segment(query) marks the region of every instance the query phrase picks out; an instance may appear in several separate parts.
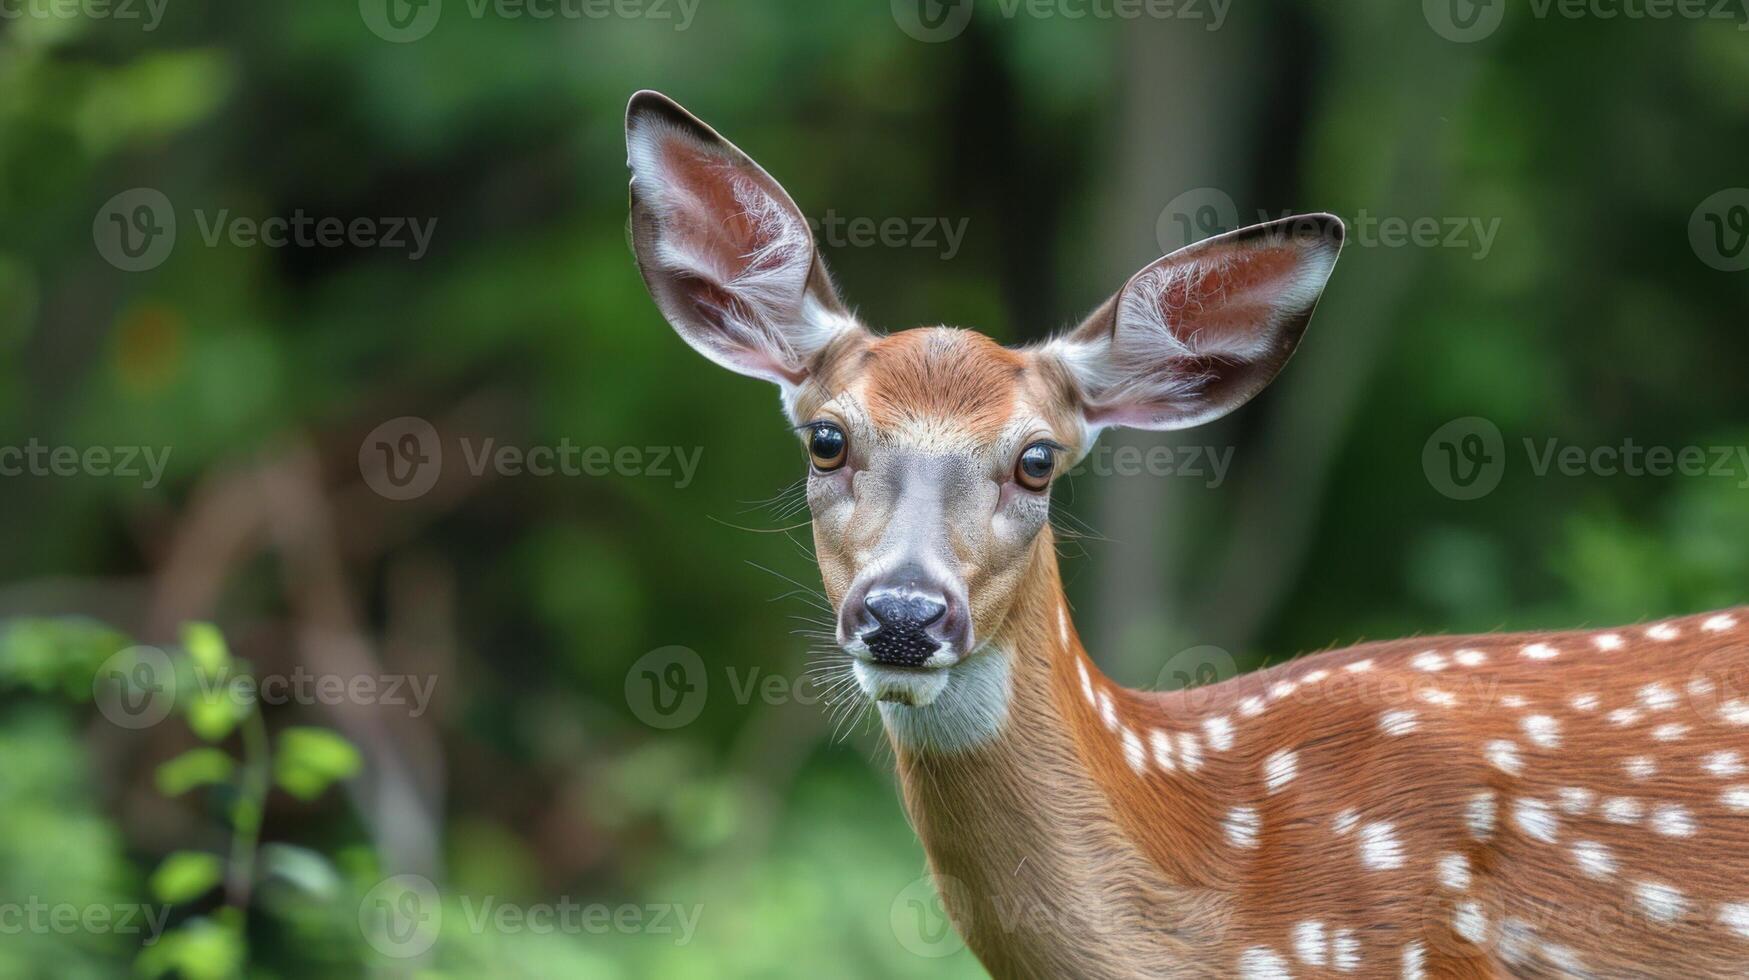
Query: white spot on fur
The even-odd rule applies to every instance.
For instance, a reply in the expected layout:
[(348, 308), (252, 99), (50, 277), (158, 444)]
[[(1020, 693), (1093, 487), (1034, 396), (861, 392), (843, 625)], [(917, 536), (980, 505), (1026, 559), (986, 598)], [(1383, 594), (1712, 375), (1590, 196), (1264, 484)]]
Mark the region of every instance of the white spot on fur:
[(1065, 608), (1061, 606), (1058, 607), (1059, 621), (1059, 631), (1061, 643), (1065, 650), (1069, 649), (1071, 645), (1068, 623), (1068, 616)]
[(1616, 651), (1624, 646), (1624, 639), (1617, 633), (1600, 634), (1593, 638), (1594, 646), (1603, 651)]
[(1644, 813), (1644, 807), (1640, 800), (1626, 797), (1611, 797), (1603, 801), (1601, 809), (1604, 819), (1612, 823), (1621, 824), (1632, 824), (1641, 819)]
[(1121, 730), (1120, 736), (1123, 752), (1126, 761), (1132, 770), (1139, 774), (1144, 771), (1146, 764), (1146, 756), (1141, 739), (1130, 728), (1126, 727)]
[(1749, 703), (1739, 699), (1734, 699), (1722, 705), (1720, 710), (1721, 716), (1725, 721), (1733, 725), (1749, 725)]
[(1080, 685), (1084, 696), (1090, 705), (1097, 707), (1097, 700), (1086, 665), (1078, 659), (1076, 663), (1079, 674)]
[(1418, 940), (1409, 943), (1404, 947), (1402, 955), (1402, 980), (1425, 980), (1425, 948), (1422, 942)]
[(1546, 802), (1532, 799), (1521, 799), (1516, 802), (1514, 810), (1514, 821), (1521, 831), (1531, 838), (1547, 843), (1555, 843), (1558, 831), (1558, 818)]
[(1640, 689), (1639, 696), (1642, 703), (1648, 711), (1660, 711), (1667, 710), (1677, 703), (1677, 695), (1662, 683), (1651, 683)]
[(1343, 669), (1348, 672), (1357, 673), (1371, 670), (1374, 665), (1373, 660), (1369, 658), (1353, 662), (1347, 665)]
[(1217, 751), (1227, 751), (1233, 746), (1233, 727), (1229, 719), (1225, 715), (1206, 719), (1203, 725), (1208, 742), (1211, 748)]
[(1558, 656), (1559, 651), (1547, 643), (1538, 642), (1527, 645), (1521, 649), (1521, 655), (1531, 660), (1549, 660)]
[(1243, 717), (1254, 717), (1262, 713), (1265, 707), (1264, 699), (1254, 696), (1246, 698), (1239, 703), (1238, 710)]
[(1613, 857), (1606, 845), (1593, 841), (1578, 841), (1573, 846), (1572, 851), (1575, 861), (1587, 875), (1593, 878), (1603, 878), (1615, 873), (1616, 865)]
[(1280, 750), (1269, 756), (1263, 764), (1263, 771), (1267, 793), (1274, 794), (1293, 780), (1297, 772), (1297, 754), (1291, 750)]
[(1270, 699), (1275, 700), (1287, 699), (1298, 690), (1298, 683), (1286, 681), (1280, 681), (1271, 686), (1268, 692)]
[(1331, 943), (1332, 953), (1332, 965), (1338, 972), (1352, 972), (1358, 967), (1360, 960), (1359, 942), (1351, 929), (1340, 929), (1334, 935)]
[(1453, 930), (1465, 940), (1479, 945), (1486, 939), (1487, 929), (1487, 920), (1479, 902), (1467, 898), (1456, 903), (1453, 919)]
[(1714, 684), (1710, 679), (1704, 676), (1696, 676), (1687, 683), (1687, 691), (1694, 696), (1703, 696), (1711, 694), (1714, 689)]
[(1186, 732), (1178, 734), (1177, 738), (1179, 759), (1185, 770), (1194, 772), (1200, 768), (1202, 760), (1200, 743), (1197, 737), (1191, 733)]
[(1300, 682), (1308, 684), (1315, 684), (1324, 680), (1329, 676), (1329, 672), (1324, 669), (1315, 669), (1302, 677)]
[(1635, 708), (1619, 708), (1609, 713), (1608, 720), (1613, 724), (1619, 727), (1625, 727), (1633, 724), (1640, 720), (1642, 714)]
[(1584, 712), (1594, 711), (1599, 706), (1599, 697), (1593, 693), (1581, 693), (1573, 696), (1570, 702), (1571, 706), (1577, 710)]
[(1484, 750), (1485, 757), (1492, 765), (1511, 775), (1519, 775), (1523, 768), (1518, 746), (1512, 742), (1504, 740), (1495, 740), (1487, 743)]
[(1651, 735), (1654, 740), (1663, 741), (1672, 741), (1680, 739), (1686, 735), (1690, 729), (1688, 725), (1679, 723), (1666, 723), (1653, 729)]
[(1733, 616), (1726, 614), (1717, 614), (1704, 621), (1701, 628), (1709, 632), (1723, 632), (1736, 628), (1737, 622)]
[(1400, 868), (1404, 860), (1402, 846), (1392, 824), (1388, 822), (1375, 822), (1362, 825), (1358, 834), (1360, 855), (1363, 866), (1376, 870)]
[(1527, 706), (1527, 700), (1521, 696), (1515, 695), (1507, 695), (1501, 698), (1502, 705), (1510, 709), (1521, 709)]
[(1696, 831), (1694, 819), (1684, 807), (1674, 804), (1658, 804), (1653, 809), (1650, 821), (1650, 825), (1654, 832), (1668, 837), (1689, 837), (1694, 835)]
[(1665, 923), (1674, 922), (1682, 913), (1686, 905), (1686, 901), (1682, 893), (1675, 888), (1661, 883), (1649, 882), (1640, 882), (1634, 886), (1634, 894), (1640, 905), (1651, 917)]
[(1466, 806), (1466, 822), (1471, 835), (1478, 840), (1487, 840), (1492, 835), (1496, 818), (1496, 806), (1494, 796), (1491, 792), (1484, 792), (1471, 797)]
[(1731, 809), (1739, 811), (1749, 811), (1749, 786), (1735, 786), (1728, 788), (1721, 793), (1721, 803)]
[(1411, 710), (1391, 710), (1383, 713), (1380, 717), (1380, 727), (1383, 732), (1388, 735), (1398, 736), (1414, 732), (1418, 725), (1418, 714)]
[(1654, 641), (1667, 642), (1677, 639), (1680, 634), (1678, 629), (1673, 624), (1662, 623), (1650, 627), (1645, 631), (1645, 635)]
[(1232, 846), (1252, 850), (1258, 846), (1258, 834), (1260, 827), (1260, 819), (1256, 809), (1248, 806), (1240, 806), (1231, 809), (1223, 821), (1223, 828), (1226, 838)]
[(1624, 761), (1624, 768), (1629, 776), (1637, 780), (1644, 780), (1655, 774), (1657, 770), (1657, 764), (1655, 760), (1647, 756), (1635, 756)]
[(1307, 965), (1321, 967), (1327, 962), (1327, 952), (1324, 923), (1312, 920), (1299, 923), (1293, 929), (1292, 936), (1296, 954)]
[(1429, 672), (1439, 672), (1447, 669), (1448, 663), (1445, 657), (1434, 651), (1425, 651), (1412, 658), (1409, 662), (1410, 666), (1418, 670)]
[(1152, 756), (1155, 765), (1164, 771), (1173, 771), (1176, 767), (1172, 753), (1170, 736), (1162, 730), (1154, 729), (1149, 732), (1148, 738)]
[(1254, 947), (1244, 951), (1239, 958), (1238, 967), (1241, 980), (1291, 980), (1292, 975), (1285, 960), (1271, 949), (1264, 947)]
[(1097, 695), (1100, 716), (1106, 728), (1112, 731), (1116, 731), (1118, 724), (1114, 702), (1109, 692), (1101, 689)]
[(1712, 753), (1704, 758), (1703, 767), (1712, 775), (1723, 778), (1733, 777), (1742, 774), (1745, 770), (1739, 752), (1731, 750), (1725, 750)]
[(1453, 660), (1461, 666), (1471, 668), (1483, 665), (1488, 659), (1484, 652), (1473, 649), (1461, 649), (1453, 653)]
[(1560, 797), (1562, 810), (1571, 815), (1581, 815), (1587, 812), (1590, 808), (1595, 796), (1592, 790), (1581, 787), (1565, 787), (1558, 791)]
[(1420, 690), (1417, 694), (1418, 698), (1427, 703), (1443, 707), (1454, 707), (1458, 702), (1457, 698), (1448, 692), (1437, 688), (1427, 688)]
[(1351, 832), (1358, 821), (1358, 812), (1351, 808), (1339, 812), (1335, 817), (1333, 823), (1333, 830), (1339, 836), (1345, 836)]
[(1559, 723), (1553, 717), (1545, 715), (1529, 715), (1520, 720), (1527, 737), (1533, 744), (1546, 749), (1555, 749), (1560, 743)]
[(1749, 938), (1749, 904), (1741, 903), (1723, 903), (1719, 909), (1719, 921), (1728, 928), (1742, 936)]
[(1456, 853), (1449, 853), (1442, 856), (1438, 863), (1438, 876), (1442, 885), (1448, 889), (1461, 892), (1467, 890), (1471, 879), (1468, 861), (1464, 855)]

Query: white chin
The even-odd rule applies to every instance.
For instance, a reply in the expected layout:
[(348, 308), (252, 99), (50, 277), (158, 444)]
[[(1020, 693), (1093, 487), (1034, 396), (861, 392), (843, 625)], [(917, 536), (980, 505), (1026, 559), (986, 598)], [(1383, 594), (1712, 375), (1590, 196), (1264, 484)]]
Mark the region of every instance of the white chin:
[(872, 700), (921, 707), (933, 703), (946, 688), (949, 681), (948, 671), (943, 669), (893, 668), (870, 663), (859, 659), (853, 661), (854, 676), (866, 695)]

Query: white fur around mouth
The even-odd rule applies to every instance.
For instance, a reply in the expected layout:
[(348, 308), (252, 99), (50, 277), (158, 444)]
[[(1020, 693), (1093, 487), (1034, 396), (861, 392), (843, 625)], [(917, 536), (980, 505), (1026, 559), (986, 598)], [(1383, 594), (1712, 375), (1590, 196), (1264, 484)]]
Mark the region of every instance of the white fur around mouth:
[(871, 700), (920, 707), (932, 704), (946, 688), (949, 680), (948, 670), (941, 668), (902, 668), (885, 666), (856, 658), (853, 662), (853, 674), (864, 692)]

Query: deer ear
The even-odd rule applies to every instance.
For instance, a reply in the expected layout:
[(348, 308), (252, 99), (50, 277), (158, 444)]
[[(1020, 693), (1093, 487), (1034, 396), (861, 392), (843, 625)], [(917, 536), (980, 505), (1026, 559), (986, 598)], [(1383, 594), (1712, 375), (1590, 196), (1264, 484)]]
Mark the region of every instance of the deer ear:
[(1180, 429), (1212, 421), (1244, 404), (1274, 378), (1297, 347), (1340, 251), (1345, 229), (1337, 217), (1321, 214), (1289, 218), (1220, 235), (1180, 249), (1143, 269), (1081, 326), (1046, 347), (1061, 358), (1080, 391), (1084, 416), (1091, 429), (1119, 425), (1158, 430)]
[(719, 365), (793, 389), (804, 380), (817, 356), (844, 330), (860, 329), (842, 306), (817, 255), (809, 224), (788, 195), (758, 164), (666, 96), (644, 90), (633, 96), (627, 109), (626, 133), (631, 181), (631, 238), (637, 261), (648, 288), (665, 317), (687, 343)]

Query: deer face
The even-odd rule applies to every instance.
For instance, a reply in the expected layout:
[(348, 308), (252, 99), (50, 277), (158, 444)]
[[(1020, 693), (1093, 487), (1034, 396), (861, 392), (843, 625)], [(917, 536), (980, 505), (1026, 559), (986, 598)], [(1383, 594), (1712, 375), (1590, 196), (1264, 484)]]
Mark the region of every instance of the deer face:
[(1176, 252), (1143, 269), (1079, 328), (1046, 344), (1014, 351), (970, 331), (937, 327), (874, 335), (845, 310), (818, 256), (806, 220), (781, 187), (751, 159), (668, 99), (647, 91), (634, 97), (628, 112), (633, 243), (645, 281), (666, 318), (692, 347), (722, 366), (776, 383), (808, 459), (807, 489), (822, 579), (836, 613), (837, 642), (853, 658), (857, 679), (870, 698), (917, 706), (933, 703), (971, 663), (1010, 655), (988, 641), (1002, 634), (1028, 572), (1051, 542), (1047, 527), (1051, 483), (1084, 455), (1101, 429), (1112, 424), (1173, 430), (1216, 418), (1241, 405), (1272, 379), (1296, 347), (1341, 246), (1342, 225), (1329, 215), (1298, 218), (1223, 235)]

